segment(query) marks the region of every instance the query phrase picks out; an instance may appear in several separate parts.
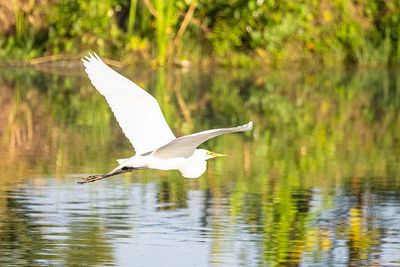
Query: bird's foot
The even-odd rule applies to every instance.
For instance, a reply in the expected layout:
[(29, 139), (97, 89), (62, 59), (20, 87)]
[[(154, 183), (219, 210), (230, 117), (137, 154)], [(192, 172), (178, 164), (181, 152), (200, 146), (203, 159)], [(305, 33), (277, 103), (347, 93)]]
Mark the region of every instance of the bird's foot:
[(97, 175), (92, 175), (86, 178), (83, 178), (82, 181), (76, 182), (79, 184), (84, 184), (94, 182), (105, 178), (109, 176), (103, 174), (99, 174)]
[(84, 184), (94, 182), (106, 178), (124, 173), (139, 170), (145, 169), (148, 167), (141, 167), (137, 168), (131, 167), (123, 167), (123, 168), (113, 171), (109, 173), (105, 174), (92, 175), (86, 178), (83, 178), (82, 181), (79, 181), (78, 184)]

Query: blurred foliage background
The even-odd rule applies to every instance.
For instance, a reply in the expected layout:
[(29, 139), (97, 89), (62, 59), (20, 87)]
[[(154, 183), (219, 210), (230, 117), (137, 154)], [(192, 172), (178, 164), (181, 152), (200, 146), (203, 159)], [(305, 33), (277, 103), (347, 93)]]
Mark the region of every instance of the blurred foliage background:
[(96, 51), (104, 56), (108, 55), (130, 63), (147, 60), (156, 65), (176, 63), (183, 64), (189, 60), (191, 64), (201, 64), (214, 63), (232, 66), (279, 66), (305, 62), (320, 65), (356, 64), (363, 65), (393, 65), (399, 62), (400, 0), (315, 0), (311, 1), (301, 0), (280, 1), (272, 0), (180, 0), (171, 1), (157, 0), (88, 0), (84, 1), (72, 0), (0, 0), (0, 58), (27, 61), (40, 56), (57, 55), (72, 55), (78, 58), (89, 51)]
[[(109, 265), (119, 260), (119, 240), (112, 237), (116, 224), (120, 223), (125, 234), (130, 229), (148, 229), (158, 234), (169, 229), (165, 221), (157, 221), (164, 210), (174, 226), (171, 228), (186, 235), (180, 246), (187, 246), (189, 226), (181, 227), (183, 213), (201, 213), (201, 228), (190, 222), (203, 238), (210, 240), (209, 258), (218, 263), (233, 245), (242, 244), (244, 249), (230, 257), (254, 258), (263, 266), (296, 266), (312, 262), (330, 266), (398, 266), (400, 177), (400, 82), (397, 68), (354, 68), (353, 66), (399, 66), (400, 0), (299, 0), (298, 1), (256, 0), (221, 0), (166, 1), (166, 0), (0, 0), (0, 63), (33, 63), (60, 60), (77, 60), (91, 51), (122, 62), (106, 60), (111, 65), (134, 65), (118, 69), (156, 97), (171, 128), (179, 136), (210, 128), (238, 125), (252, 119), (256, 125), (253, 132), (211, 140), (203, 146), (230, 155), (228, 160), (210, 161), (206, 174), (200, 180), (183, 180), (177, 172), (147, 171), (95, 184), (107, 197), (98, 207), (92, 204), (98, 201), (89, 187), (72, 187), (80, 175), (105, 172), (115, 167), (114, 159), (132, 156), (132, 150), (103, 98), (91, 85), (82, 68), (52, 68), (52, 66), (0, 68), (0, 265)], [(152, 224), (135, 223), (136, 211), (129, 208), (143, 205), (143, 199), (156, 199), (142, 210), (155, 211), (151, 215), (144, 213)], [(195, 69), (137, 67), (139, 63), (152, 66), (186, 64), (210, 66)], [(167, 246), (179, 251), (179, 240), (172, 235)], [(201, 205), (191, 203), (193, 193), (204, 195)], [(350, 66), (349, 68), (298, 68), (299, 66)], [(49, 194), (57, 211), (52, 213), (45, 198)], [(76, 201), (75, 196), (91, 196), (84, 204)], [(131, 194), (130, 188), (143, 188), (143, 194)], [(135, 241), (145, 233), (124, 236)], [(140, 195), (140, 205), (127, 196)], [(49, 230), (53, 217), (57, 231)], [(249, 245), (250, 238), (254, 238), (255, 249)], [(217, 65), (242, 68), (218, 68)], [(108, 196), (118, 195), (118, 201)]]

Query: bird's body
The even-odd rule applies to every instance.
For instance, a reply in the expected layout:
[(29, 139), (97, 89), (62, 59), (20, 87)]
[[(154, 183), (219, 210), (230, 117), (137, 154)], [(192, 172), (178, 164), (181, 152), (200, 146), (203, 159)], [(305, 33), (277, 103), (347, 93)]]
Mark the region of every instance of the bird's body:
[(130, 158), (119, 160), (118, 161), (120, 165), (117, 168), (117, 169), (125, 167), (132, 168), (147, 168), (161, 170), (176, 170), (180, 171), (182, 175), (186, 178), (197, 178), (203, 174), (206, 169), (206, 160), (204, 159), (208, 152), (207, 150), (201, 149), (196, 149), (194, 153), (189, 158), (182, 157), (160, 158), (151, 153), (143, 155), (136, 155)]
[(129, 171), (148, 168), (162, 170), (178, 170), (185, 178), (199, 178), (206, 170), (206, 163), (208, 159), (225, 155), (196, 148), (202, 143), (214, 137), (228, 133), (248, 131), (252, 129), (252, 122), (241, 126), (230, 128), (213, 129), (177, 138), (173, 134), (164, 117), (156, 99), (130, 80), (119, 74), (106, 65), (95, 53), (82, 60), (86, 71), (94, 87), (105, 97), (125, 135), (132, 144), (137, 152), (133, 157), (117, 160), (119, 164), (115, 169), (106, 174), (91, 176), (79, 183), (91, 182)]

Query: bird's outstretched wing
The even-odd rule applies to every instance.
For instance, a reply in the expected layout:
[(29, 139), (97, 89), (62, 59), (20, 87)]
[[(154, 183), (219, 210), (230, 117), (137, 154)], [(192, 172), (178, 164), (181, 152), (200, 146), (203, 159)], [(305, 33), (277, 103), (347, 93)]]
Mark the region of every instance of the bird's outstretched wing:
[(169, 127), (163, 115), (157, 100), (152, 96), (133, 82), (115, 71), (109, 67), (95, 54), (93, 55), (89, 54), (85, 59), (82, 59), (86, 72), (95, 88), (105, 97), (126, 137), (127, 137), (135, 149), (137, 154), (142, 154), (146, 152), (152, 151), (168, 143), (176, 138)]
[(230, 128), (225, 128), (208, 130), (185, 136), (177, 138), (176, 139), (154, 151), (153, 155), (160, 158), (183, 157), (187, 158), (191, 156), (194, 152), (197, 147), (204, 142), (210, 139), (221, 135), (230, 133), (239, 132), (249, 131), (253, 128), (253, 124), (254, 123), (250, 122), (244, 125)]

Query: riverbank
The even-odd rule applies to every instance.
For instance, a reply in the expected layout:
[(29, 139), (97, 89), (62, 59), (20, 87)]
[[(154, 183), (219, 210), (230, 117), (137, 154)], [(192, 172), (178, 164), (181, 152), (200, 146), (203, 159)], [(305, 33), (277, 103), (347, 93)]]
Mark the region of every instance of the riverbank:
[(235, 67), (280, 67), (305, 64), (326, 66), (349, 65), (373, 66), (382, 65), (398, 65), (400, 52), (400, 4), (394, 0), (383, 1), (373, 0), (365, 2), (340, 0), (332, 2), (320, 1), (300, 1), (292, 2), (268, 1), (232, 1), (228, 4), (220, 2), (210, 3), (206, 0), (178, 1), (167, 2), (156, 0), (105, 1), (100, 3), (94, 0), (82, 1), (63, 1), (55, 3), (47, 0), (35, 0), (27, 2), (16, 0), (13, 5), (6, 1), (0, 1), (0, 8), (4, 11), (0, 17), (0, 59), (16, 64), (25, 63), (40, 57), (57, 57), (71, 54), (81, 56), (90, 51), (95, 51), (105, 57), (109, 57), (128, 65), (140, 64), (145, 61), (153, 65), (170, 65), (187, 61), (192, 65), (219, 65)]

